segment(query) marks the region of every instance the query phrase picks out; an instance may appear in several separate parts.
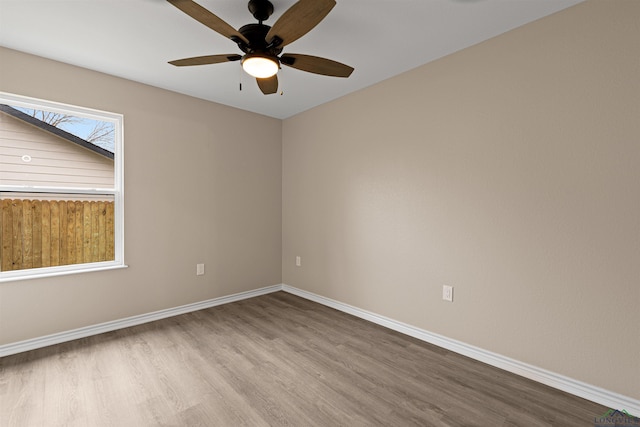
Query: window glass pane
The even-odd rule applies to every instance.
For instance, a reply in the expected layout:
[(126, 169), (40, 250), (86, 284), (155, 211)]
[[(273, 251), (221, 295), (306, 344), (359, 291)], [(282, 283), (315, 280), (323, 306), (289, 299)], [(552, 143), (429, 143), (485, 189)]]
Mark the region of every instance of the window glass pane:
[(0, 272), (86, 263), (109, 261), (115, 260), (115, 204), (113, 195), (84, 195), (72, 194), (0, 192), (1, 219)]
[(41, 109), (35, 109), (0, 103), (0, 185), (35, 187), (41, 186), (63, 188), (114, 188), (115, 123), (65, 112), (57, 112)]

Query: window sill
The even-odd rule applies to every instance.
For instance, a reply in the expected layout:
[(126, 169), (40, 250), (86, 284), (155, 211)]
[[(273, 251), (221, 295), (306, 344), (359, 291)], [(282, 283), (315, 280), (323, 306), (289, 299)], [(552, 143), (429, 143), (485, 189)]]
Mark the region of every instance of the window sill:
[[(54, 277), (82, 273), (128, 268), (128, 266), (124, 264), (103, 263), (99, 264), (97, 263), (90, 266), (79, 268), (76, 266), (66, 266), (58, 268), (56, 267), (52, 268), (34, 269), (32, 271), (26, 270), (22, 270), (7, 272), (0, 272), (0, 283), (12, 282), (17, 281), (31, 279)], [(15, 273), (20, 272), (20, 274)]]

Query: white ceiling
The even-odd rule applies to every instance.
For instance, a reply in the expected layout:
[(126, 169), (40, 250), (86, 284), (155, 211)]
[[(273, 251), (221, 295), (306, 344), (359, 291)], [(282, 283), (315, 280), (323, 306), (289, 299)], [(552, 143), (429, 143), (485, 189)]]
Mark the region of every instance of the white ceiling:
[[(254, 81), (241, 71), (239, 62), (180, 68), (167, 64), (169, 60), (209, 54), (241, 53), (234, 43), (194, 20), (164, 0), (0, 0), (0, 45), (246, 110), (282, 119), (363, 88), (578, 3), (583, 0), (337, 0), (337, 5), (321, 23), (304, 37), (285, 47), (284, 53), (301, 53), (325, 57), (353, 66), (356, 70), (348, 79), (320, 76), (285, 67), (278, 73), (281, 93), (264, 96)], [(247, 9), (247, 0), (196, 0), (202, 5), (236, 28), (255, 21)], [(297, 0), (271, 0), (276, 11), (266, 23), (270, 25)]]

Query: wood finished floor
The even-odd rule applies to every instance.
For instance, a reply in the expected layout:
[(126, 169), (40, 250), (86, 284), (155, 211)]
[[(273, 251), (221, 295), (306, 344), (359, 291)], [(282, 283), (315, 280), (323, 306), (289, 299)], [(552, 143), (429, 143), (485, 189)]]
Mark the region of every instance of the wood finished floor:
[(79, 426), (335, 426), (592, 426), (595, 417), (604, 413), (607, 408), (489, 366), (354, 317), (283, 292), (280, 292), (11, 356), (0, 359), (0, 427)]

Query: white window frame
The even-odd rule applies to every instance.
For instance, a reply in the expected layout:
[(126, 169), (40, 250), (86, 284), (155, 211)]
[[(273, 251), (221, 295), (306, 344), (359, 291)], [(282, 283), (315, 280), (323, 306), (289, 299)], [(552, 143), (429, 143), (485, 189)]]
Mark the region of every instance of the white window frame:
[(22, 186), (0, 185), (0, 192), (12, 192), (46, 194), (56, 193), (94, 195), (108, 195), (114, 198), (114, 245), (115, 259), (111, 261), (84, 263), (59, 266), (7, 271), (0, 271), (0, 283), (33, 278), (49, 277), (86, 272), (107, 270), (127, 267), (124, 262), (124, 131), (123, 127), (124, 118), (122, 114), (103, 111), (8, 93), (0, 91), (0, 103), (21, 107), (44, 110), (112, 123), (115, 129), (114, 164), (114, 188), (73, 188), (38, 186)]

